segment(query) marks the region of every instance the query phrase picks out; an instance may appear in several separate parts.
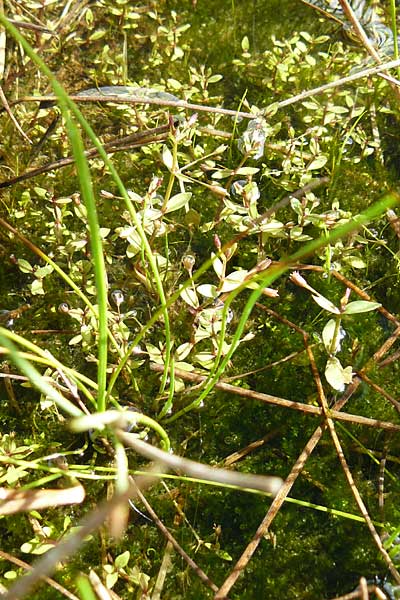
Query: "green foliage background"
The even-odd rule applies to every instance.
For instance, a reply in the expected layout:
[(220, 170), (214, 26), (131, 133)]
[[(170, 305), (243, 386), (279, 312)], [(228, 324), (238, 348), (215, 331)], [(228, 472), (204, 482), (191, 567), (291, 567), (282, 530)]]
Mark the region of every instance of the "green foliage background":
[[(166, 296), (171, 297), (190, 274), (181, 261), (188, 255), (195, 257), (195, 271), (217, 250), (216, 234), (223, 244), (235, 239), (249, 214), (224, 212), (224, 202), (212, 187), (239, 179), (256, 184), (258, 214), (317, 177), (329, 175), (329, 184), (316, 191), (302, 206), (291, 202), (273, 216), (281, 223), (271, 234), (246, 236), (229, 262), (229, 271), (252, 268), (266, 256), (277, 262), (368, 208), (398, 183), (398, 103), (391, 89), (380, 78), (359, 81), (276, 111), (275, 103), (348, 74), (366, 55), (346, 40), (337, 24), (321, 21), (311, 9), (296, 1), (153, 2), (142, 6), (106, 0), (71, 4), (70, 19), (61, 18), (61, 6), (54, 3), (44, 8), (28, 0), (25, 7), (50, 29), (62, 22), (57, 38), (26, 32), (26, 37), (69, 93), (98, 86), (117, 85), (162, 89), (190, 102), (253, 112), (267, 107), (268, 137), (263, 157), (257, 162), (249, 153), (244, 164), (258, 170), (254, 175), (235, 175), (243, 156), (236, 143), (249, 123), (199, 112), (195, 129), (178, 143), (177, 158), (191, 180), (186, 186), (192, 193), (190, 208), (161, 215), (166, 234), (149, 233), (153, 254), (168, 261), (159, 269)], [(280, 598), (314, 600), (343, 594), (357, 587), (360, 576), (385, 578), (388, 571), (363, 523), (317, 510), (322, 507), (359, 515), (327, 432), (292, 489), (291, 497), (306, 504), (285, 503), (244, 574), (228, 595), (232, 599)], [(0, 518), (2, 550), (32, 560), (20, 547), (30, 539), (57, 541), (106, 495), (116, 467), (100, 443), (69, 431), (57, 407), (31, 388), (14, 383), (16, 407), (4, 387), (0, 411), (2, 472), (0, 485), (23, 486), (38, 481), (35, 469), (15, 470), (25, 457), (39, 465), (40, 474), (62, 479), (63, 471), (45, 457), (66, 452), (70, 468), (95, 478), (81, 478), (88, 497), (82, 506)], [(196, 398), (198, 391), (181, 387), (174, 393), (172, 410), (162, 421), (175, 452), (212, 465), (221, 465), (228, 456), (271, 432), (271, 439), (240, 461), (239, 471), (286, 477), (316, 426), (316, 418), (213, 390), (200, 408), (173, 421), (174, 415)], [(15, 237), (1, 231), (0, 303), (6, 312), (30, 304), (11, 327), (57, 357), (60, 362), (96, 381), (97, 331), (81, 301), (53, 271), (37, 276), (43, 263)], [(148, 500), (178, 541), (217, 585), (221, 584), (253, 535), (271, 502), (263, 496), (198, 484), (179, 477), (150, 489)], [(96, 292), (85, 208), (81, 204), (74, 168), (67, 167), (16, 185), (2, 192), (0, 214), (56, 262), (95, 304)], [(122, 290), (125, 304), (120, 308), (109, 298), (108, 321), (122, 355), (159, 307), (158, 289), (143, 252), (132, 258), (123, 232), (132, 225), (115, 183), (100, 157), (90, 161), (100, 226), (105, 228), (103, 241), (109, 291)], [(244, 388), (316, 405), (317, 395), (300, 334), (255, 307), (245, 328), (249, 338), (241, 343), (224, 374)], [(398, 313), (398, 236), (383, 217), (306, 259), (324, 272), (306, 272), (307, 282), (338, 307), (346, 288), (328, 274), (331, 266), (393, 313)], [(128, 529), (120, 542), (110, 540), (102, 529), (54, 575), (67, 588), (75, 589), (77, 573), (95, 569), (102, 579), (115, 572), (115, 558), (129, 550), (129, 564), (119, 571), (113, 589), (122, 598), (150, 598), (167, 543), (154, 525), (132, 510)], [(399, 529), (398, 434), (347, 424), (339, 429), (345, 454), (365, 502), (383, 537)], [(39, 144), (58, 109), (21, 102), (12, 111), (33, 143), (31, 148), (4, 113), (1, 122), (2, 180), (71, 153), (63, 123), (58, 120), (49, 139)], [(140, 342), (142, 353), (131, 358), (112, 392), (118, 404), (131, 406), (156, 420), (169, 394), (149, 365), (157, 350), (165, 360), (165, 321), (159, 317)], [(161, 142), (113, 156), (116, 169), (140, 210), (144, 202), (163, 203), (170, 179)], [(261, 302), (308, 333), (322, 378), (327, 359), (320, 335), (329, 315), (285, 275), (273, 283), (280, 296)], [(166, 107), (89, 104), (80, 107), (96, 133), (105, 139), (166, 123)], [(359, 370), (394, 330), (393, 324), (376, 311), (345, 319), (346, 336), (341, 353), (342, 364)], [(3, 87), (8, 100), (49, 92), (48, 83), (10, 36)], [(160, 596), (169, 600), (213, 597), (176, 554)], [(398, 423), (398, 411), (372, 388), (363, 383), (347, 406), (348, 412)], [(197, 325), (194, 309), (181, 297), (169, 308), (173, 349), (192, 341)], [(398, 361), (384, 369), (374, 368), (368, 375), (395, 398), (398, 393)], [(379, 465), (370, 457), (384, 452), (388, 453), (384, 515), (378, 506)], [(230, 341), (250, 291), (244, 290), (232, 303), (233, 323), (227, 325), (226, 342)], [(185, 361), (205, 373), (211, 368), (195, 351), (211, 352), (208, 339), (200, 342)], [(4, 585), (23, 573), (3, 560), (0, 565)], [(218, 276), (210, 269), (196, 283), (219, 286)], [(43, 585), (31, 598), (59, 598), (56, 591)], [(141, 469), (146, 463), (129, 450), (130, 472)], [(122, 358), (111, 346), (108, 376)], [(232, 139), (212, 135), (206, 128), (232, 133)], [(339, 395), (324, 382), (330, 403)], [(156, 433), (146, 430), (150, 442), (157, 444)], [(156, 180), (158, 197), (148, 192)], [(299, 353), (288, 362), (278, 362), (293, 353)], [(182, 191), (175, 179), (173, 193)], [(53, 368), (44, 373), (55, 378)], [(6, 8), (18, 12), (17, 4)]]

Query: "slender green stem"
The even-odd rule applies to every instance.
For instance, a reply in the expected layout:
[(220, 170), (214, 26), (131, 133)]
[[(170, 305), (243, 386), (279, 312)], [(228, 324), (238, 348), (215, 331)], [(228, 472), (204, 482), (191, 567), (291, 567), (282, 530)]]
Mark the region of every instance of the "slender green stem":
[(329, 353), (332, 356), (336, 354), (337, 344), (340, 332), (341, 321), (342, 319), (341, 315), (337, 315), (335, 319), (335, 327), (333, 336), (331, 342)]
[[(397, 22), (396, 15), (396, 0), (390, 0), (390, 11), (391, 23), (393, 38), (393, 56), (395, 60), (399, 57), (398, 38)], [(398, 79), (400, 76), (400, 69), (397, 67)]]
[(164, 405), (158, 416), (158, 419), (163, 419), (171, 411), (173, 403), (174, 392), (175, 388), (175, 380), (174, 359), (171, 355), (170, 368), (168, 371), (165, 367), (164, 371), (170, 378), (170, 386), (167, 400)]
[(92, 393), (89, 391), (88, 386), (97, 391), (97, 384), (82, 374), (66, 366), (56, 359), (49, 351), (41, 349), (41, 348), (23, 337), (4, 328), (3, 333), (3, 337), (9, 339), (12, 343), (17, 344), (29, 350), (34, 356), (28, 356), (20, 352), (20, 356), (31, 361), (35, 361), (50, 367), (66, 375), (82, 392), (86, 397), (94, 406), (96, 409), (96, 403)]
[(9, 336), (10, 332), (4, 328), (0, 328), (0, 343), (9, 350), (11, 359), (22, 373), (26, 375), (35, 387), (41, 391), (41, 393), (49, 397), (61, 409), (68, 414), (75, 417), (80, 417), (83, 413), (77, 406), (68, 400), (43, 378), (41, 374), (33, 367), (31, 363), (21, 356), (21, 354), (18, 349), (11, 340)]
[(88, 162), (86, 158), (82, 139), (79, 130), (72, 117), (72, 113), (76, 113), (76, 108), (54, 75), (21, 34), (1, 13), (0, 21), (20, 44), (31, 59), (48, 78), (59, 101), (61, 111), (63, 115), (75, 160), (82, 195), (87, 211), (87, 216), (93, 260), (97, 293), (98, 315), (98, 367), (97, 371), (98, 391), (97, 406), (100, 411), (105, 410), (105, 399), (108, 349), (107, 344), (107, 279), (99, 225), (97, 215), (96, 205)]

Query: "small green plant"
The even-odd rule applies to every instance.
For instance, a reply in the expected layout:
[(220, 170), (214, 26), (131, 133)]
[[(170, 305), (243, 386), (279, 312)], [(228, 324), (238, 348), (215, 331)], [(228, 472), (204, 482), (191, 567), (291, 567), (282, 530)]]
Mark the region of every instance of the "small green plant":
[(348, 302), (351, 290), (347, 289), (345, 294), (341, 300), (339, 307), (335, 306), (332, 302), (309, 285), (305, 279), (297, 272), (293, 272), (291, 276), (291, 281), (297, 285), (307, 290), (311, 293), (312, 299), (324, 310), (334, 315), (324, 326), (321, 337), (325, 350), (328, 355), (328, 359), (325, 369), (325, 375), (326, 379), (332, 388), (337, 391), (344, 391), (346, 385), (351, 383), (353, 378), (353, 369), (351, 365), (347, 366), (343, 368), (337, 355), (341, 349), (341, 341), (345, 338), (346, 334), (344, 327), (345, 318), (351, 315), (357, 315), (378, 309), (381, 305), (375, 302), (361, 300)]

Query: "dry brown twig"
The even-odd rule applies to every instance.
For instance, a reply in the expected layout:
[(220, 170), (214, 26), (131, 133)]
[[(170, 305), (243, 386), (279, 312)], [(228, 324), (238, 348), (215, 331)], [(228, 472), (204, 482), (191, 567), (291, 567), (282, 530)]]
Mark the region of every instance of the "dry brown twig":
[[(215, 388), (241, 397), (259, 401), (299, 411), (309, 415), (322, 416), (323, 410), (319, 407), (282, 398), (228, 384), (223, 381), (220, 381), (215, 384)], [(333, 418), (342, 421), (355, 423), (391, 431), (400, 431), (400, 426), (392, 423), (352, 414), (342, 412), (331, 409), (330, 414)], [(187, 381), (195, 383), (202, 383), (207, 380), (206, 376), (194, 372), (190, 372), (175, 368), (174, 370), (175, 376)], [(151, 364), (151, 369), (161, 373), (164, 369), (163, 365), (155, 364)]]
[[(117, 138), (103, 144), (104, 150), (109, 154), (141, 147), (153, 143), (165, 140), (170, 129), (169, 125), (165, 125), (153, 129), (128, 135), (122, 138)], [(65, 167), (74, 164), (75, 160), (73, 156), (69, 156), (26, 172), (18, 176), (0, 183), (0, 188), (6, 188), (44, 173)], [(87, 159), (98, 156), (98, 149), (93, 147), (84, 152)]]

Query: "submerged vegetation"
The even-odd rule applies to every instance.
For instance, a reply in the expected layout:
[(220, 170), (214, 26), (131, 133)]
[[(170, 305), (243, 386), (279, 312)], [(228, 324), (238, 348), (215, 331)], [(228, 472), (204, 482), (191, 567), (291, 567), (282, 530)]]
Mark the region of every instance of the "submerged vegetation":
[(128, 0), (46, 2), (9, 0), (2, 7), (0, 57), (1, 86), (0, 341), (1, 360), (0, 457), (1, 596), (7, 598), (257, 599), (267, 597), (294, 599), (400, 597), (399, 421), (398, 378), (399, 297), (399, 97), (396, 12), (394, 0), (378, 7), (363, 2), (300, 0), (216, 3), (151, 2), (138, 6)]

